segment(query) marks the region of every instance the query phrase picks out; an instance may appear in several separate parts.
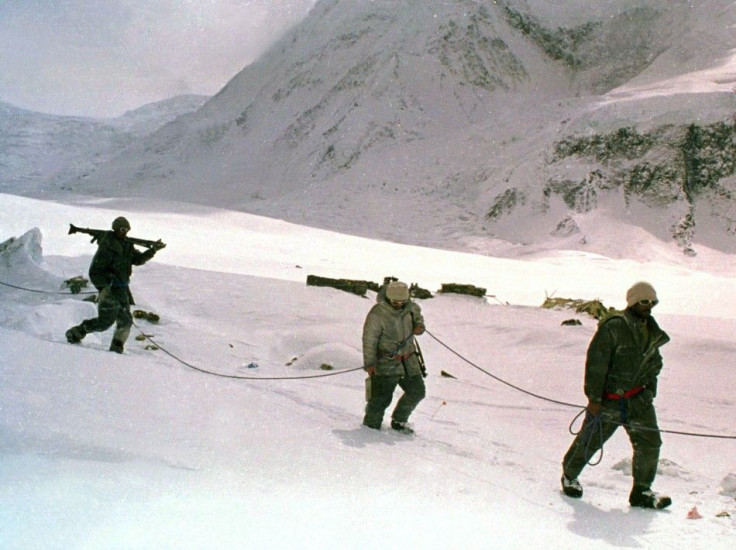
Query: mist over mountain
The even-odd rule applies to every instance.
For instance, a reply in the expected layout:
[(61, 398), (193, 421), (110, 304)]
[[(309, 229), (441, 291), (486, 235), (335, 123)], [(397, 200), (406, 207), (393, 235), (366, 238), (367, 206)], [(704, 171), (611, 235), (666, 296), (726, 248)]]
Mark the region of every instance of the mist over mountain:
[(32, 112), (0, 101), (0, 192), (41, 195), (57, 188), (63, 188), (66, 181), (82, 177), (97, 166), (119, 153), (137, 140), (155, 131), (161, 126), (183, 114), (194, 112), (207, 100), (207, 96), (185, 95), (143, 106), (114, 119), (63, 116)]
[(734, 62), (736, 7), (725, 0), (698, 2), (653, 0), (544, 2), (540, 0), (476, 1), (320, 0), (304, 20), (195, 113), (180, 117), (149, 135), (125, 144), (125, 150), (45, 192), (166, 198), (232, 208), (309, 225), (402, 242), (485, 251), (485, 242), (498, 238), (515, 244), (597, 251), (595, 231), (614, 231), (619, 223), (634, 224), (692, 255), (700, 245), (733, 252), (736, 227), (734, 156), (736, 99)]

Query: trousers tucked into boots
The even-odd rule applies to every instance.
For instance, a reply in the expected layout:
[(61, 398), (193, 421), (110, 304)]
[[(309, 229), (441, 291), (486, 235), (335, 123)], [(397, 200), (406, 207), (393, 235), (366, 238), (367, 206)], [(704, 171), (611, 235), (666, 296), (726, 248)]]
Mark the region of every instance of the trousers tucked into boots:
[(420, 401), (424, 398), (426, 393), (424, 381), (421, 375), (405, 377), (401, 376), (384, 376), (374, 375), (371, 380), (370, 400), (367, 402), (363, 424), (375, 428), (380, 428), (385, 411), (391, 403), (397, 385), (405, 392), (398, 401), (392, 415), (392, 420), (402, 423), (407, 422), (409, 417)]
[(633, 448), (632, 469), (634, 486), (650, 488), (656, 475), (660, 449), (662, 442), (658, 428), (652, 393), (647, 390), (622, 403), (618, 401), (605, 401), (600, 420), (600, 427), (588, 418), (563, 459), (563, 473), (569, 479), (576, 479), (589, 461), (621, 425), (623, 413), (627, 422), (623, 426), (627, 433)]
[(129, 293), (126, 287), (118, 287), (112, 288), (108, 287), (99, 293), (97, 306), (98, 312), (98, 317), (85, 320), (78, 327), (85, 333), (106, 331), (116, 322), (116, 328), (110, 350), (122, 353), (124, 345), (128, 338), (133, 321), (130, 309)]

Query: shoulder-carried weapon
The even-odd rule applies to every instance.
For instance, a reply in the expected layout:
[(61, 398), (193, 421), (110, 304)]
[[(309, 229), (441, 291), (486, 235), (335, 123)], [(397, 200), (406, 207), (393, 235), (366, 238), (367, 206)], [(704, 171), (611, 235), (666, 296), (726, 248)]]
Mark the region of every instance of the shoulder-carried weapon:
[[(70, 226), (68, 234), (83, 233), (92, 236), (91, 243), (94, 243), (111, 231), (96, 229), (78, 227), (70, 223)], [(126, 236), (125, 239), (135, 245), (143, 246), (144, 247), (155, 250), (160, 250), (167, 245), (160, 240), (155, 241), (147, 240)]]

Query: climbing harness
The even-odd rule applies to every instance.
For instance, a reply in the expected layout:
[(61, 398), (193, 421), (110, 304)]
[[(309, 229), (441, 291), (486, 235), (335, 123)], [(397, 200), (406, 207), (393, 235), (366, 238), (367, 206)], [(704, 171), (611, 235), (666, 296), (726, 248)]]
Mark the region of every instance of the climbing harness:
[(617, 401), (619, 405), (620, 419), (621, 425), (626, 425), (628, 420), (627, 415), (628, 400), (642, 392), (645, 388), (645, 386), (637, 386), (622, 393), (608, 393), (604, 394), (604, 398), (608, 400)]

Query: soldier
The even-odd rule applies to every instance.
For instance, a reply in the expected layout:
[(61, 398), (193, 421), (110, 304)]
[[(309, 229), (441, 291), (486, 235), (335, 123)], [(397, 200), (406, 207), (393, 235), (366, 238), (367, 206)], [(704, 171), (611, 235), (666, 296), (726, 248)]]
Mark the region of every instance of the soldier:
[(580, 498), (584, 492), (577, 478), (590, 459), (614, 433), (619, 426), (624, 426), (633, 448), (633, 486), (628, 500), (632, 507), (661, 509), (671, 505), (671, 498), (652, 492), (651, 487), (656, 474), (661, 444), (653, 400), (657, 393), (657, 378), (663, 366), (659, 348), (671, 340), (651, 316), (652, 309), (658, 302), (655, 290), (648, 282), (638, 282), (627, 291), (627, 308), (623, 313), (615, 314), (602, 320), (588, 348), (585, 369), (584, 391), (588, 401), (584, 425), (563, 459), (562, 491), (569, 497)]
[(424, 322), (420, 307), (410, 299), (408, 285), (399, 281), (392, 281), (379, 292), (377, 301), (368, 314), (364, 324), (362, 340), (363, 344), (364, 370), (369, 374), (367, 402), (363, 424), (369, 428), (380, 429), (385, 411), (392, 401), (394, 391), (398, 384), (405, 392), (397, 403), (392, 415), (391, 428), (409, 436), (414, 433), (407, 423), (410, 415), (418, 404), (425, 396), (425, 388), (420, 360), (417, 356), (413, 339), (424, 332)]
[(92, 260), (89, 271), (90, 280), (99, 292), (98, 299), (98, 316), (84, 321), (66, 331), (66, 337), (69, 343), (79, 343), (90, 332), (103, 332), (116, 323), (116, 327), (109, 350), (118, 353), (122, 353), (132, 325), (132, 317), (129, 306), (135, 303), (128, 285), (133, 265), (142, 265), (152, 258), (157, 250), (155, 246), (144, 252), (139, 252), (126, 237), (131, 227), (127, 219), (119, 216), (112, 222), (112, 230), (105, 233), (98, 241), (98, 249)]

